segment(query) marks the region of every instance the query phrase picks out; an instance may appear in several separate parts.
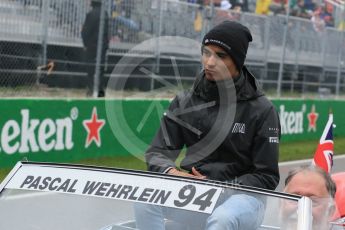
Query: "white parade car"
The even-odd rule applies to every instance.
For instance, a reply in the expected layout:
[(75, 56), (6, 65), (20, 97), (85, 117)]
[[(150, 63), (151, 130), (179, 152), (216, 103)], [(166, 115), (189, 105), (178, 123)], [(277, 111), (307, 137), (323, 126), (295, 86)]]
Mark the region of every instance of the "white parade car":
[[(312, 204), (310, 198), (248, 187), (205, 180), (197, 180), (141, 171), (137, 171), (90, 166), (45, 163), (19, 162), (3, 181), (0, 186), (0, 229), (15, 230), (96, 230), (137, 229), (135, 219), (134, 211), (138, 203), (159, 206), (183, 212), (191, 216), (190, 223), (196, 221), (198, 215), (206, 216), (212, 213), (215, 208), (220, 197), (229, 194), (245, 193), (263, 200), (266, 204), (263, 222), (259, 229), (287, 229), (287, 220), (296, 230), (310, 230), (312, 222), (311, 210)], [(296, 208), (295, 218), (291, 219), (282, 215), (285, 203), (294, 204)], [(174, 221), (165, 219), (166, 229), (174, 229)], [(188, 228), (189, 224), (183, 223)]]

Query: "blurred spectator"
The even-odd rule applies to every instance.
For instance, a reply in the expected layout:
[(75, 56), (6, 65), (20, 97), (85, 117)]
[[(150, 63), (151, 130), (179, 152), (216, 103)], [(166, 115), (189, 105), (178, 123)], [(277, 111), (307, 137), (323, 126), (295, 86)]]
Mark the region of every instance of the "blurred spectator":
[(199, 33), (196, 38), (198, 40), (203, 38), (199, 36), (203, 36), (202, 29), (203, 31), (204, 19), (203, 20), (204, 1), (202, 0), (187, 0), (191, 2), (190, 3), (194, 2), (194, 4), (198, 4), (200, 6), (194, 9), (196, 10), (193, 12), (194, 22), (194, 31), (198, 33)]
[[(213, 4), (218, 7), (220, 7), (221, 1), (223, 0), (213, 0)], [(210, 5), (211, 4), (211, 0), (204, 0), (204, 5)]]
[(300, 12), (302, 9), (301, 10), (301, 4), (304, 8), (304, 1), (302, 1), (303, 2), (302, 4), (301, 3), (301, 1), (297, 0), (290, 0), (290, 15), (293, 16), (299, 16)]
[(217, 24), (227, 19), (228, 19), (229, 13), (230, 8), (232, 7), (231, 3), (227, 0), (222, 0), (218, 9), (216, 9), (216, 19), (215, 17), (216, 24)]
[(345, 30), (345, 20), (341, 20), (338, 25), (337, 28), (338, 30), (343, 31)]
[(316, 0), (304, 0), (304, 8), (309, 14), (313, 14), (311, 13), (314, 12), (317, 5), (315, 1)]
[(203, 21), (202, 10), (202, 6), (201, 8), (199, 7), (196, 11), (194, 21), (194, 28), (195, 32), (200, 32), (202, 31)]
[(232, 7), (231, 3), (227, 0), (222, 0), (220, 4), (221, 11), (222, 10), (228, 10)]
[(112, 13), (111, 14), (110, 26), (111, 30), (110, 38), (112, 42), (120, 42), (118, 41), (127, 42), (136, 42), (138, 38), (138, 33), (140, 29), (140, 25), (136, 21), (132, 19), (131, 15), (134, 4), (133, 0), (113, 0), (111, 8)]
[(232, 7), (230, 8), (233, 10), (238, 11), (240, 10), (242, 12), (248, 12), (248, 0), (230, 0), (230, 3)]
[(344, 31), (345, 29), (345, 12), (344, 10), (341, 14), (340, 19), (337, 25), (337, 29), (341, 31)]
[(325, 7), (322, 8), (321, 17), (324, 21), (326, 26), (329, 27), (334, 27), (334, 19), (332, 13), (333, 10), (332, 5), (328, 4), (326, 4)]
[(323, 32), (325, 27), (325, 22), (321, 16), (322, 11), (322, 7), (318, 7), (314, 12), (312, 17), (311, 18), (312, 24), (313, 22), (313, 27), (316, 32)]
[[(87, 69), (88, 75), (87, 80), (87, 96), (92, 96), (94, 85), (95, 66), (97, 54), (99, 29), (101, 13), (101, 8), (102, 0), (92, 0), (91, 3), (92, 10), (89, 12), (87, 14), (81, 31), (83, 43), (85, 48), (85, 60), (88, 64)], [(108, 16), (106, 12), (104, 12), (105, 14), (103, 37), (102, 45), (101, 50), (101, 64), (103, 64), (105, 59), (105, 54), (108, 47), (109, 40), (108, 33)], [(98, 89), (97, 88), (98, 97), (104, 97), (105, 95), (104, 86), (105, 88), (105, 80), (103, 76), (103, 72), (104, 68), (100, 66), (100, 71)]]
[(231, 14), (232, 20), (234, 20), (239, 21), (242, 13), (242, 9), (241, 6), (237, 5), (238, 6), (235, 6), (232, 10), (230, 14)]
[(113, 0), (112, 3), (112, 7), (111, 5), (112, 10), (112, 14), (117, 14), (112, 16), (122, 16), (128, 18), (132, 17), (131, 16), (131, 12), (133, 5), (134, 5), (133, 0)]
[(270, 11), (271, 11), (275, 14), (284, 14), (286, 13), (287, 1), (288, 0), (272, 0), (272, 1), (269, 7)]
[[(269, 7), (271, 3), (271, 0), (257, 0), (256, 5), (255, 13), (261, 15), (268, 15), (270, 12)], [(260, 38), (261, 46), (258, 48), (264, 48), (266, 44), (265, 43), (265, 23), (259, 21), (258, 24), (260, 28)]]
[(304, 18), (308, 18), (309, 20), (312, 15), (309, 13), (307, 11), (304, 4), (305, 4), (305, 1), (303, 0), (297, 0), (297, 4), (291, 9), (291, 15), (294, 16)]
[(271, 5), (271, 0), (257, 0), (256, 2), (256, 6), (255, 13), (257, 14), (264, 15), (268, 15), (270, 11), (269, 9), (270, 3)]
[(191, 0), (196, 2), (194, 3), (197, 4), (201, 6), (201, 8), (204, 4), (204, 1), (202, 0)]
[(121, 0), (119, 4), (121, 9), (121, 15), (127, 18), (130, 18), (131, 16), (131, 10), (134, 4), (133, 0)]
[(231, 3), (227, 0), (222, 0), (220, 4), (220, 8), (216, 10), (216, 16), (214, 21), (215, 25), (216, 25), (226, 20), (238, 20), (240, 16), (240, 12), (241, 10), (240, 6), (236, 6), (236, 10), (238, 11), (230, 11), (230, 10), (232, 7)]
[(256, 0), (248, 0), (248, 12), (254, 13), (256, 8)]

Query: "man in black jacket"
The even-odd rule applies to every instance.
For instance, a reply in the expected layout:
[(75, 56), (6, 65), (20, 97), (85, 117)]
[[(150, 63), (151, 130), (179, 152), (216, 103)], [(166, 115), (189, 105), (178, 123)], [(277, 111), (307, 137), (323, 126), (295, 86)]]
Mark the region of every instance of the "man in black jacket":
[[(202, 58), (203, 70), (191, 90), (176, 97), (171, 103), (161, 122), (161, 126), (146, 154), (148, 169), (152, 171), (193, 178), (209, 179), (274, 190), (279, 183), (278, 154), (280, 134), (280, 127), (278, 115), (273, 105), (259, 89), (257, 81), (244, 65), (248, 44), (253, 40), (248, 28), (236, 22), (225, 21), (212, 29), (205, 36), (202, 43)], [(205, 224), (207, 229), (256, 229), (261, 223), (264, 210), (264, 204), (262, 200), (243, 194), (238, 194), (231, 196), (218, 206), (208, 218)], [(152, 207), (155, 211), (148, 209), (136, 209), (137, 226), (141, 229), (163, 229), (162, 226), (150, 226), (155, 217), (170, 218), (166, 211), (162, 211), (160, 215), (157, 215), (157, 207)], [(174, 163), (184, 146), (186, 147), (186, 154), (179, 168)]]
[[(85, 49), (85, 60), (88, 64), (86, 67), (88, 76), (87, 77), (87, 95), (90, 96), (92, 95), (94, 84), (94, 78), (96, 63), (97, 52), (99, 31), (101, 12), (101, 8), (102, 0), (92, 0), (91, 3), (92, 10), (87, 13), (82, 29), (81, 33), (83, 42)], [(109, 40), (108, 31), (108, 16), (106, 11), (105, 14), (104, 20), (103, 37), (101, 49), (101, 64), (99, 78), (98, 89), (98, 97), (105, 97), (104, 87), (105, 89), (105, 81), (103, 76), (104, 68), (103, 66), (105, 58), (106, 51), (108, 47)]]

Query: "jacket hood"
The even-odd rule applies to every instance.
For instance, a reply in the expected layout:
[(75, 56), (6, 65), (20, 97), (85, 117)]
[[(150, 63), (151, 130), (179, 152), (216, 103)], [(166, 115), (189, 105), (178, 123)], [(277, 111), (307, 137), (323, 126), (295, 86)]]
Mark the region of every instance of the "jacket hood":
[[(235, 85), (237, 101), (242, 101), (251, 100), (259, 97), (264, 95), (260, 88), (259, 83), (253, 75), (249, 71), (244, 65), (243, 67), (240, 76), (234, 80), (234, 85)], [(206, 101), (219, 101), (219, 94), (217, 84), (206, 79), (204, 70), (203, 69), (195, 81), (192, 89), (194, 94), (202, 98)]]

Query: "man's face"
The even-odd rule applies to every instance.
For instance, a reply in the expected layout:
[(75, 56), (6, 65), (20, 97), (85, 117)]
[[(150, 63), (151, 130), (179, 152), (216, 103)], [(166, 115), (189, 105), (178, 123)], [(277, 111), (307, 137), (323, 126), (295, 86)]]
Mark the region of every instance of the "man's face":
[(205, 70), (205, 74), (207, 79), (211, 81), (214, 81), (223, 80), (235, 77), (239, 75), (239, 73), (231, 57), (220, 47), (216, 45), (208, 45), (203, 47), (202, 54), (202, 63)]
[[(299, 195), (304, 196), (311, 198), (313, 205), (312, 209), (313, 221), (313, 229), (327, 229), (328, 221), (332, 214), (330, 206), (332, 199), (331, 201), (330, 195), (327, 190), (324, 178), (322, 176), (315, 172), (302, 171), (293, 176), (289, 183), (285, 188), (285, 192)], [(282, 211), (284, 216), (290, 216), (297, 208), (295, 203), (284, 202)]]

